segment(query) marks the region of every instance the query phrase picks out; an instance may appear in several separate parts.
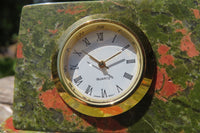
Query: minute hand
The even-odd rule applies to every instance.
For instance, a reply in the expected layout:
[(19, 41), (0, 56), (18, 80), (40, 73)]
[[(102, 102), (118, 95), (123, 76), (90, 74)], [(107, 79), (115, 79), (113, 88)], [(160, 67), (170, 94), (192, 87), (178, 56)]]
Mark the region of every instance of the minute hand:
[(120, 54), (125, 50), (131, 46), (129, 44), (127, 45), (120, 50), (122, 51), (120, 51), (107, 59), (104, 61), (105, 63), (116, 56)]
[(122, 53), (122, 51), (121, 51), (117, 53), (105, 60), (104, 62), (106, 62), (118, 55)]

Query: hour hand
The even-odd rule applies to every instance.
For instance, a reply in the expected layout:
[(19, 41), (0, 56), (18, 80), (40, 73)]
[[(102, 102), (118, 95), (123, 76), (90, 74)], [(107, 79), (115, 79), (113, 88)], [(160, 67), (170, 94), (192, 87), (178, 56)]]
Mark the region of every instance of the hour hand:
[(99, 64), (101, 62), (95, 58), (83, 50), (82, 51), (82, 52), (89, 56), (89, 57), (97, 63)]
[(109, 67), (107, 67), (104, 61), (100, 61), (95, 58), (83, 50), (82, 51), (82, 52), (89, 56), (89, 57), (97, 63), (99, 64), (97, 65), (101, 68), (105, 68), (109, 69)]

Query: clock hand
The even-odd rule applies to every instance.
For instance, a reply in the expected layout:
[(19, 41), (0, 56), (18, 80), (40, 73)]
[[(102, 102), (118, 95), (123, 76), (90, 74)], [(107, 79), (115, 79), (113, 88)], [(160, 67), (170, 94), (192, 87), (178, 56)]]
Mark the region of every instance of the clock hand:
[(88, 64), (93, 67), (97, 69), (98, 70), (102, 71), (100, 68), (94, 65), (87, 61)]
[(120, 54), (125, 50), (131, 46), (129, 44), (127, 45), (121, 49), (122, 50), (118, 52), (104, 61), (106, 64), (106, 62)]
[(106, 69), (101, 69), (98, 67), (94, 65), (87, 61), (88, 64), (93, 67), (97, 69), (98, 70), (102, 71), (104, 75), (108, 75), (108, 76), (113, 78), (113, 76), (109, 74), (108, 73)]
[(83, 50), (82, 51), (82, 52), (89, 56), (89, 57), (97, 63), (99, 64), (101, 62), (95, 58)]
[(122, 59), (108, 66), (109, 68), (113, 66), (117, 65), (125, 61), (125, 59)]
[(105, 60), (104, 62), (106, 62), (118, 55), (121, 54), (122, 51), (121, 51), (117, 53)]
[(102, 62), (98, 62), (100, 63), (98, 64), (100, 68), (104, 68), (104, 67), (108, 69), (110, 68), (108, 67), (107, 67), (104, 61), (100, 61)]
[(82, 51), (82, 52), (89, 56), (89, 57), (97, 63), (98, 63), (98, 64), (100, 68), (104, 68), (104, 67), (108, 69), (110, 68), (108, 67), (107, 67), (104, 61), (100, 61), (95, 58), (83, 50)]

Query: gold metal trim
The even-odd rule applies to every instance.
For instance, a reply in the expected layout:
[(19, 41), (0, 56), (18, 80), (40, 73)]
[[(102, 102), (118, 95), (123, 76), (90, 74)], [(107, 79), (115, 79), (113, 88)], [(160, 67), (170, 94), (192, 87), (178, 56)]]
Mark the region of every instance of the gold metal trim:
[[(59, 94), (68, 105), (79, 112), (90, 116), (99, 117), (108, 117), (120, 114), (127, 111), (138, 103), (144, 96), (147, 92), (152, 83), (153, 73), (147, 75), (146, 65), (148, 60), (152, 60), (147, 57), (145, 49), (149, 44), (142, 44), (139, 38), (133, 30), (123, 23), (123, 24), (117, 21), (106, 18), (102, 18), (102, 16), (99, 18), (94, 18), (90, 16), (80, 20), (75, 23), (70, 27), (66, 30), (66, 34), (59, 40), (62, 45), (58, 57), (58, 63), (57, 65), (59, 77), (64, 87), (65, 92), (60, 92)], [(106, 25), (108, 30), (114, 30), (115, 32), (119, 32), (115, 30), (115, 28), (120, 29), (120, 35), (126, 36), (129, 41), (135, 44), (134, 48), (137, 49), (137, 56), (140, 62), (138, 68), (140, 68), (137, 73), (138, 77), (134, 81), (134, 83), (130, 86), (129, 91), (124, 94), (118, 99), (105, 103), (100, 102), (100, 103), (91, 102), (81, 98), (81, 94), (75, 93), (71, 90), (73, 85), (69, 85), (70, 80), (65, 77), (63, 69), (63, 61), (64, 55), (66, 48), (75, 43), (75, 41), (79, 39), (83, 36), (90, 32), (97, 30), (98, 26), (100, 29), (102, 25)], [(148, 71), (153, 71), (152, 69)]]

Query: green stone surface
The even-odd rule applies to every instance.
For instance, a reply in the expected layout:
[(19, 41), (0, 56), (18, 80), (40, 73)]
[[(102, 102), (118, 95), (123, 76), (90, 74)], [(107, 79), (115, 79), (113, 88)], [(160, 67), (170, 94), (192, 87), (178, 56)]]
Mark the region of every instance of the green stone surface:
[[(200, 71), (200, 58), (199, 54), (200, 48), (200, 4), (198, 0), (125, 0), (121, 1), (107, 0), (106, 1), (61, 3), (57, 3), (38, 5), (30, 5), (23, 8), (19, 33), (21, 42), (18, 46), (17, 55), (17, 61), (15, 81), (14, 108), (14, 115), (13, 117), (15, 128), (23, 130), (54, 131), (77, 132), (101, 132), (112, 131), (136, 133), (142, 133), (146, 132), (151, 133), (196, 133), (200, 132)], [(59, 89), (59, 81), (57, 77), (56, 62), (59, 46), (59, 40), (69, 26), (78, 20), (88, 15), (107, 14), (110, 18), (121, 21), (118, 16), (140, 28), (147, 37), (153, 49), (157, 63), (157, 71), (154, 83), (151, 88), (142, 101), (129, 111), (118, 116), (107, 118), (95, 118), (86, 116), (71, 109), (63, 103), (58, 94), (56, 88)]]

